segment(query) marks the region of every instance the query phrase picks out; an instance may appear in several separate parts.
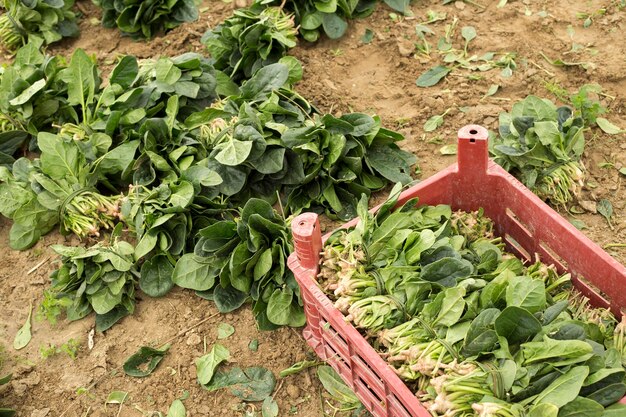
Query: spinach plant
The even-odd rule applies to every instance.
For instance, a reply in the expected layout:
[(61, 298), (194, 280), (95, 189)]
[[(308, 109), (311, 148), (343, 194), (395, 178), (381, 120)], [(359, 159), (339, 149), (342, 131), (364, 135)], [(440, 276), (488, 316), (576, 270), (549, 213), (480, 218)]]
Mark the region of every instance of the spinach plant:
[(193, 253), (184, 254), (176, 264), (173, 275), (173, 280), (177, 285), (203, 292), (212, 290), (212, 298), (220, 311), (227, 312), (240, 307), (249, 296), (253, 302), (253, 311), (260, 329), (269, 330), (281, 325), (300, 326), (304, 324), (304, 315), (298, 286), (291, 272), (286, 266), (286, 259), (292, 248), (291, 239), (287, 222), (274, 211), (270, 204), (262, 200), (253, 198), (248, 201), (241, 210), (239, 218), (218, 221), (200, 230)]
[(585, 147), (583, 118), (576, 116), (569, 107), (556, 107), (551, 101), (533, 96), (527, 98), (515, 104), (510, 113), (501, 113), (499, 123), (500, 136), (494, 143), (492, 150), (496, 162), (512, 173), (523, 183), (544, 200), (548, 200), (556, 205), (566, 205), (577, 198), (584, 181), (584, 167), (580, 159)]
[(18, 51), (12, 64), (5, 67), (0, 67), (0, 164), (9, 165), (15, 161), (14, 156), (28, 148), (32, 150), (36, 149), (36, 143), (34, 139), (39, 131), (52, 129), (52, 124), (62, 119), (66, 106), (67, 84), (60, 78), (60, 72), (67, 66), (61, 57), (49, 57), (41, 53), (37, 42), (30, 42)]
[(30, 41), (34, 41), (42, 45), (47, 45), (58, 41), (65, 37), (78, 37), (79, 31), (75, 14), (71, 10), (75, 0), (4, 0), (0, 6), (6, 10), (0, 16), (0, 44), (9, 51), (15, 51)]
[[(375, 1), (367, 0), (363, 0), (348, 2), (332, 0), (327, 1), (321, 0), (308, 0), (302, 1), (290, 0), (285, 3), (285, 7), (294, 13), (296, 18), (296, 23), (299, 27), (299, 32), (304, 39), (310, 42), (316, 42), (323, 33), (331, 39), (337, 39), (343, 37), (348, 27), (348, 20), (352, 19), (365, 17), (373, 13), (376, 3)], [(396, 2), (389, 1), (388, 4)]]
[(53, 250), (61, 256), (61, 267), (51, 274), (52, 284), (47, 296), (53, 299), (66, 310), (68, 320), (78, 320), (95, 311), (96, 315), (96, 330), (105, 331), (122, 318), (133, 313), (135, 306), (135, 284), (139, 274), (135, 267), (134, 250), (133, 246), (114, 237), (110, 244), (100, 243), (88, 248), (57, 245), (52, 246)]
[(249, 8), (239, 9), (235, 11), (233, 16), (213, 29), (206, 32), (202, 38), (202, 42), (207, 48), (214, 62), (215, 68), (223, 71), (235, 82), (250, 78), (256, 71), (264, 66), (278, 62), (288, 51), (296, 45), (296, 31), (293, 17), (288, 15), (280, 7), (268, 7), (259, 3), (255, 3)]
[(191, 22), (198, 19), (198, 10), (194, 0), (152, 0), (148, 1), (138, 0), (117, 1), (111, 0), (92, 0), (103, 9), (102, 23), (104, 27), (111, 28), (117, 27), (125, 34), (135, 38), (143, 38), (150, 39), (158, 33), (167, 31), (177, 27), (186, 22)]
[(26, 249), (38, 241), (39, 237), (52, 229), (57, 222), (61, 222), (61, 233), (74, 232), (78, 237), (99, 236), (99, 229), (111, 229), (119, 217), (119, 197), (115, 196), (108, 197), (99, 193), (95, 187), (98, 181), (124, 170), (132, 160), (137, 144), (136, 142), (130, 142), (107, 152), (92, 162), (88, 162), (77, 141), (63, 136), (41, 132), (38, 141), (41, 152), (40, 158), (33, 161), (23, 158), (18, 159), (13, 165), (12, 173), (5, 168), (0, 185), (0, 209), (3, 215), (14, 220), (10, 235), (10, 245), (16, 249)]

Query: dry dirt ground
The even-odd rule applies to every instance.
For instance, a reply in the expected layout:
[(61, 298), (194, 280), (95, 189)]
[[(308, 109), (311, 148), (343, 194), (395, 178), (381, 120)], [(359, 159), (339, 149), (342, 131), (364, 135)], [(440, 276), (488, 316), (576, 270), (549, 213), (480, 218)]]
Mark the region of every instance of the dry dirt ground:
[[(626, 29), (626, 8), (618, 9), (619, 0), (510, 0), (504, 8), (497, 8), (497, 0), (478, 0), (485, 8), (462, 2), (444, 5), (441, 0), (414, 0), (411, 5), (414, 17), (399, 17), (383, 5), (370, 17), (352, 23), (345, 38), (334, 41), (326, 39), (312, 45), (301, 44), (291, 52), (303, 62), (306, 76), (296, 88), (324, 112), (361, 111), (379, 113), (387, 127), (398, 129), (406, 135), (402, 147), (418, 155), (422, 179), (454, 162), (454, 157), (440, 155), (441, 146), (454, 143), (456, 131), (465, 124), (476, 123), (496, 130), (498, 114), (529, 94), (557, 100), (546, 86), (558, 86), (571, 92), (588, 83), (599, 83), (603, 89), (602, 103), (610, 112), (607, 117), (615, 124), (626, 128), (626, 45), (623, 34)], [(159, 300), (141, 296), (136, 313), (103, 334), (96, 334), (94, 350), (87, 350), (87, 335), (93, 324), (93, 316), (74, 323), (60, 322), (55, 325), (33, 319), (33, 340), (20, 352), (12, 350), (13, 337), (28, 315), (29, 304), (37, 310), (55, 263), (49, 245), (67, 240), (54, 232), (29, 251), (18, 253), (7, 248), (9, 222), (0, 221), (0, 374), (13, 373), (13, 381), (0, 390), (2, 401), (17, 408), (19, 417), (148, 416), (153, 409), (164, 412), (174, 399), (189, 395), (184, 402), (190, 416), (243, 416), (247, 408), (227, 392), (206, 392), (197, 385), (194, 361), (217, 340), (216, 327), (221, 321), (235, 326), (236, 332), (222, 342), (231, 351), (231, 362), (239, 366), (266, 366), (275, 373), (311, 355), (297, 328), (269, 332), (258, 332), (248, 307), (227, 315), (218, 315), (214, 305), (178, 288)], [(84, 48), (110, 67), (118, 55), (131, 53), (143, 58), (203, 50), (199, 37), (232, 13), (232, 6), (220, 0), (203, 1), (201, 19), (149, 42), (134, 42), (98, 25), (99, 10), (88, 1), (78, 2), (85, 15), (81, 23), (82, 37), (50, 48), (51, 52), (69, 55), (74, 48)], [(622, 135), (609, 136), (595, 128), (585, 133), (588, 143), (584, 158), (589, 175), (582, 199), (593, 202), (608, 197), (614, 208), (613, 228), (597, 213), (575, 214), (588, 226), (583, 232), (600, 245), (626, 243), (626, 188), (617, 169), (626, 166), (626, 138)], [(424, 89), (414, 85), (418, 75), (441, 61), (435, 43), (455, 17), (459, 26), (475, 26), (478, 36), (470, 45), (470, 54), (515, 52), (517, 67), (510, 78), (501, 78), (499, 69), (477, 74), (458, 68), (437, 86)], [(321, 387), (312, 370), (279, 381), (276, 397), (281, 415), (322, 416)], [(121, 363), (142, 345), (157, 345), (170, 340), (172, 349), (154, 373), (146, 379), (127, 378), (121, 370)], [(415, 25), (424, 21), (429, 10), (447, 14), (446, 19), (428, 25), (437, 35), (426, 37), (433, 47), (430, 57), (414, 53)], [(81, 346), (74, 361), (63, 353), (42, 359), (39, 348), (51, 344), (62, 345), (70, 339), (78, 340)], [(448, 111), (443, 126), (429, 134), (422, 128), (428, 117)], [(123, 407), (104, 405), (108, 394), (115, 390), (129, 392)], [(580, 66), (554, 67), (541, 56), (594, 64), (585, 69)], [(604, 7), (607, 13), (596, 17), (587, 29), (576, 13), (592, 13)], [(607, 251), (623, 263), (626, 259), (626, 247), (614, 246)], [(501, 85), (495, 96), (484, 97), (491, 84)], [(361, 40), (367, 29), (374, 33), (370, 44)], [(257, 338), (259, 349), (253, 353), (247, 345)], [(462, 44), (457, 30), (455, 46)]]

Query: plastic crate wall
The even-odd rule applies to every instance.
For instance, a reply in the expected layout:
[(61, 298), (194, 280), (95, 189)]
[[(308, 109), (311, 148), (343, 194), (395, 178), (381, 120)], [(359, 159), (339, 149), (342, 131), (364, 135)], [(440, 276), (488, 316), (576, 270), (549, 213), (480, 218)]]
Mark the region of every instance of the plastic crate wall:
[[(618, 317), (626, 312), (626, 268), (609, 255), (548, 206), (517, 180), (488, 158), (488, 132), (482, 126), (470, 125), (459, 130), (457, 163), (403, 192), (398, 201), (398, 206), (415, 196), (419, 197), (419, 204), (450, 204), (454, 210), (472, 211), (482, 207), (496, 225), (496, 233), (504, 239), (510, 251), (531, 263), (538, 254), (543, 262), (555, 264), (560, 272), (569, 271), (572, 275), (572, 283), (597, 307), (610, 308)], [(322, 238), (317, 214), (305, 213), (293, 220), (292, 227), (295, 249), (287, 261), (301, 288), (307, 322), (303, 335), (318, 356), (333, 367), (375, 417), (427, 417), (432, 416), (393, 371), (337, 309), (317, 285), (316, 278), (322, 245), (330, 233)], [(341, 227), (354, 226), (358, 220), (354, 219)]]

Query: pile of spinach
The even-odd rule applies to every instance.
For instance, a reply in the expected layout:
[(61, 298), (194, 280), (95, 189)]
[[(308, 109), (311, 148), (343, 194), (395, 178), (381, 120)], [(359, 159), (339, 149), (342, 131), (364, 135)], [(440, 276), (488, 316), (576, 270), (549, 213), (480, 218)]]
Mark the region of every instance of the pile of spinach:
[[(100, 229), (112, 229), (119, 216), (119, 205), (117, 196), (108, 197), (99, 193), (95, 186), (100, 182), (105, 182), (108, 176), (114, 176), (125, 170), (131, 162), (137, 146), (137, 142), (129, 142), (109, 150), (106, 142), (101, 143), (102, 147), (98, 150), (103, 155), (90, 162), (81, 147), (81, 143), (71, 138), (49, 133), (41, 132), (38, 136), (38, 145), (41, 151), (40, 158), (33, 161), (23, 157), (14, 162), (11, 171), (5, 167), (0, 167), (0, 212), (14, 221), (9, 237), (10, 246), (15, 249), (26, 249), (35, 244), (41, 236), (50, 231), (56, 224), (61, 223), (61, 233), (73, 233), (80, 237), (99, 236)], [(85, 148), (92, 144), (86, 143)]]
[(286, 8), (295, 14), (297, 24), (301, 35), (306, 41), (315, 42), (324, 34), (332, 39), (337, 39), (342, 37), (345, 33), (348, 27), (348, 20), (366, 17), (370, 15), (374, 10), (377, 3), (375, 0), (361, 0), (348, 2), (344, 1), (331, 0), (327, 1), (319, 0), (307, 0), (303, 1), (293, 0), (286, 1)]
[[(62, 233), (72, 233), (81, 238), (99, 238), (102, 232), (123, 226), (133, 241), (132, 262), (137, 284), (147, 295), (157, 297), (166, 294), (175, 284), (198, 291), (201, 296), (213, 299), (221, 311), (231, 311), (250, 299), (260, 328), (270, 329), (283, 325), (299, 326), (305, 322), (298, 287), (285, 261), (293, 246), (285, 217), (309, 208), (345, 219), (355, 216), (357, 199), (394, 181), (409, 182), (414, 157), (395, 145), (403, 136), (383, 128), (378, 117), (364, 114), (322, 115), (291, 86), (302, 77), (302, 66), (290, 56), (261, 68), (239, 86), (202, 56), (192, 53), (143, 61), (131, 56), (121, 57), (104, 84), (94, 57), (76, 49), (69, 62), (43, 56), (33, 43), (19, 52), (15, 63), (4, 70), (0, 83), (2, 95), (8, 99), (11, 124), (2, 135), (3, 165), (0, 169), (0, 213), (13, 220), (9, 243), (16, 249), (26, 249), (58, 224)], [(53, 290), (43, 308), (48, 316), (67, 303), (65, 293)], [(39, 157), (31, 160), (17, 157), (28, 141)], [(117, 298), (113, 311), (131, 313)], [(66, 253), (92, 250), (79, 247), (63, 249)], [(277, 203), (284, 212), (278, 215), (271, 206)], [(89, 312), (81, 298), (84, 315)]]
[(269, 7), (256, 3), (249, 8), (235, 10), (234, 15), (213, 29), (207, 31), (202, 38), (202, 43), (207, 47), (215, 68), (223, 71), (235, 82), (250, 78), (259, 68), (278, 62), (286, 54), (288, 50), (296, 45), (296, 31), (293, 17), (289, 16), (280, 7)]
[(160, 32), (165, 32), (179, 26), (184, 23), (197, 20), (199, 15), (196, 3), (192, 0), (128, 0), (124, 1), (106, 0), (94, 0), (94, 3), (103, 9), (102, 23), (104, 27), (109, 28), (118, 27), (123, 34), (136, 38), (150, 39)]
[(61, 256), (61, 267), (52, 273), (51, 278), (52, 284), (46, 296), (55, 300), (55, 304), (62, 306), (66, 311), (68, 320), (78, 320), (95, 311), (96, 315), (96, 327), (98, 331), (103, 331), (109, 328), (123, 317), (133, 313), (135, 306), (135, 284), (139, 274), (135, 267), (134, 248), (129, 243), (119, 240), (114, 236), (109, 244), (99, 243), (88, 248), (53, 245), (52, 249)]
[[(326, 0), (288, 0), (283, 2), (272, 0), (256, 0), (251, 8), (266, 7), (280, 7), (294, 15), (295, 25), (303, 39), (310, 42), (315, 42), (324, 34), (332, 39), (338, 39), (345, 35), (349, 20), (367, 17), (373, 13), (378, 2), (374, 0), (360, 0), (348, 1)], [(406, 12), (409, 2), (408, 0), (384, 0), (385, 4), (397, 11), (402, 13)]]
[(78, 37), (79, 31), (75, 14), (71, 10), (75, 0), (4, 0), (0, 6), (6, 10), (0, 16), (0, 45), (12, 52), (17, 50), (22, 46), (31, 41), (46, 45), (56, 42), (65, 37)]
[(480, 213), (452, 212), (449, 206), (418, 206), (415, 198), (392, 212), (401, 189), (397, 186), (376, 214), (368, 213), (365, 198), (359, 206), (360, 222), (352, 229), (338, 231), (329, 238), (324, 248), (319, 282), (341, 311), (366, 337), (434, 415), (559, 416), (566, 411), (601, 417), (606, 410), (625, 410), (626, 406), (614, 404), (626, 394), (626, 371), (622, 364), (623, 330), (615, 327), (615, 319), (608, 310), (591, 308), (586, 299), (571, 288), (569, 274), (559, 275), (553, 267), (538, 262), (529, 266), (504, 251), (501, 239), (493, 235), (493, 224)]
[(305, 320), (299, 288), (292, 273), (286, 266), (286, 258), (293, 249), (288, 221), (276, 213), (270, 204), (260, 199), (252, 198), (243, 207), (238, 217), (215, 222), (199, 231), (193, 252), (183, 255), (177, 263), (173, 273), (173, 281), (179, 286), (199, 291), (201, 296), (214, 300), (220, 312), (229, 312), (239, 308), (249, 296), (253, 302), (253, 312), (261, 330), (271, 330), (283, 325), (302, 326)]
[(7, 165), (14, 163), (14, 156), (21, 151), (36, 149), (36, 143), (32, 140), (40, 130), (52, 129), (52, 124), (60, 119), (66, 105), (67, 85), (60, 76), (60, 72), (67, 67), (62, 57), (54, 57), (44, 56), (39, 50), (39, 42), (30, 42), (25, 46), (19, 49), (11, 66), (0, 67), (0, 164)]
[(413, 155), (400, 149), (395, 143), (403, 139), (401, 134), (382, 128), (379, 117), (358, 113), (346, 114), (340, 117), (329, 115), (319, 115), (313, 106), (291, 89), (290, 84), (301, 76), (301, 69), (291, 57), (284, 57), (281, 62), (264, 67), (242, 85), (240, 94), (229, 97), (217, 107), (191, 115), (184, 123), (200, 133), (205, 143), (213, 144), (213, 150), (209, 153), (208, 166), (219, 174), (224, 180), (218, 189), (236, 204), (241, 204), (251, 197), (261, 197), (274, 203), (278, 192), (287, 213), (297, 213), (303, 209), (324, 210), (331, 216), (347, 219), (356, 216), (356, 203), (362, 194), (370, 195), (371, 191), (381, 189), (390, 182), (410, 183), (410, 168), (416, 161)]
[(523, 183), (540, 197), (556, 205), (564, 206), (577, 199), (585, 177), (584, 168), (580, 159), (584, 149), (584, 120), (567, 107), (556, 107), (551, 101), (533, 96), (529, 96), (514, 105), (510, 113), (501, 113), (499, 120), (499, 138), (493, 142), (492, 151), (495, 161), (518, 178)]

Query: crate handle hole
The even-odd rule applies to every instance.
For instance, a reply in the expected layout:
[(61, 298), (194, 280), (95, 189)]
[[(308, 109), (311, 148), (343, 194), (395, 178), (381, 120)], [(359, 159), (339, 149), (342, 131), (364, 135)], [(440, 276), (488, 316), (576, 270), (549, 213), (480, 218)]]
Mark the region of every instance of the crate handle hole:
[[(468, 132), (473, 135), (474, 135), (478, 133), (479, 132), (475, 129), (472, 129)], [(474, 141), (473, 139), (472, 141)]]

